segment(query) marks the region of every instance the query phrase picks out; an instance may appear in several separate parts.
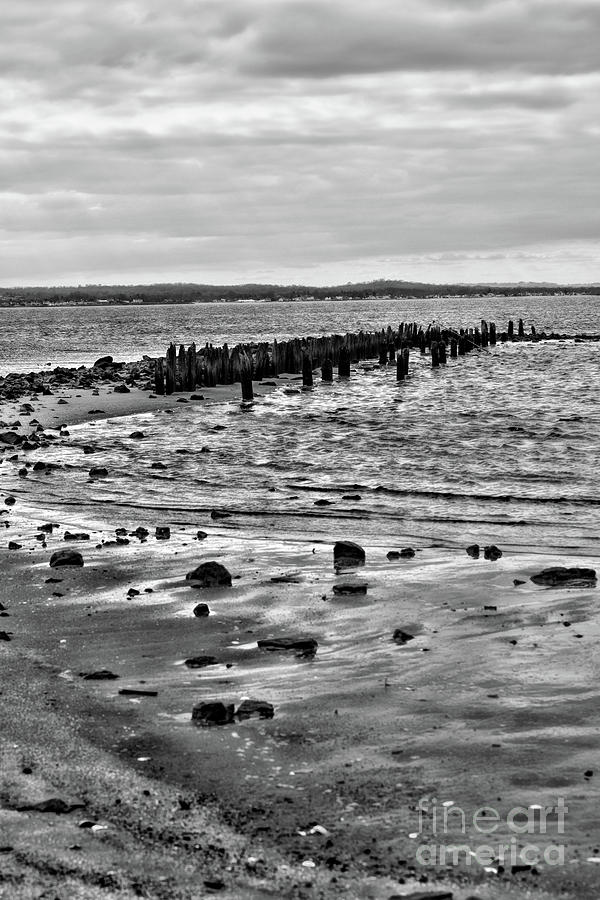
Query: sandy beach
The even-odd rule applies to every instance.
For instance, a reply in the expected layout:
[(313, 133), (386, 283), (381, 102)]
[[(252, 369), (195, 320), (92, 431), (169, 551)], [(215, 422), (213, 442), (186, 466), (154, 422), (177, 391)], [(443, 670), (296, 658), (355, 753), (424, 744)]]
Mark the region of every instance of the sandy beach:
[[(167, 521), (157, 513), (156, 528), (170, 527), (169, 539), (139, 532), (131, 510), (97, 504), (88, 520), (66, 507), (34, 505), (15, 488), (1, 490), (2, 562), (2, 762), (0, 792), (0, 898), (163, 898), (344, 897), (381, 899), (393, 897), (513, 898), (596, 897), (598, 876), (597, 669), (592, 650), (600, 635), (596, 586), (544, 587), (529, 579), (550, 566), (599, 567), (590, 546), (506, 548), (498, 559), (472, 558), (463, 535), (443, 544), (398, 534), (396, 543), (364, 537), (355, 519), (345, 531), (256, 535), (239, 526), (236, 516)], [(122, 395), (100, 382), (86, 390), (65, 385), (50, 396), (21, 396), (0, 405), (3, 432), (31, 433), (33, 419), (65, 446), (77, 441), (77, 425), (175, 409), (182, 398), (191, 405), (239, 403), (239, 385), (200, 390), (203, 400), (180, 394), (158, 398), (136, 387)], [(534, 844), (548, 856), (531, 866), (432, 859), (440, 845), (497, 846)], [(221, 726), (203, 727), (191, 721), (193, 707), (214, 700), (238, 709), (245, 697), (273, 704), (273, 718), (237, 718)], [(556, 816), (528, 833), (507, 825), (509, 811), (556, 807), (560, 797), (568, 801), (567, 825), (561, 833)], [(195, 588), (185, 575), (207, 561), (217, 561), (232, 574), (231, 586)], [(335, 571), (333, 544), (348, 539), (364, 547), (365, 566)], [(316, 654), (260, 649), (256, 642), (291, 637), (317, 640)], [(0, 460), (1, 475), (28, 466), (28, 451), (4, 442)], [(473, 812), (484, 805), (497, 811), (499, 823), (487, 836), (473, 826)], [(85, 565), (50, 567), (51, 554), (64, 549), (81, 552)], [(433, 815), (455, 807), (466, 815), (450, 816), (442, 837)], [(36, 475), (31, 465), (21, 478), (72, 478), (69, 469)], [(274, 386), (255, 385), (258, 405), (269, 390), (285, 390), (286, 378)], [(551, 848), (561, 847), (565, 864), (553, 865)], [(210, 616), (193, 615), (198, 603), (208, 604)], [(118, 678), (84, 678), (105, 669)], [(389, 559), (389, 551), (415, 550)]]

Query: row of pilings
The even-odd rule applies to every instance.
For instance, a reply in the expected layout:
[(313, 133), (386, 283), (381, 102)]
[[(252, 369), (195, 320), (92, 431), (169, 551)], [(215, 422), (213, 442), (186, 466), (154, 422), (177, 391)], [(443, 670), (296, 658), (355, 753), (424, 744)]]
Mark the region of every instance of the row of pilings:
[(497, 335), (495, 323), (482, 320), (479, 327), (454, 330), (434, 325), (423, 327), (413, 322), (402, 322), (397, 329), (388, 326), (378, 331), (350, 333), (259, 343), (245, 343), (229, 348), (227, 344), (216, 346), (208, 343), (203, 347), (170, 344), (165, 356), (157, 359), (155, 365), (155, 392), (160, 395), (183, 391), (193, 391), (198, 387), (213, 387), (219, 384), (241, 383), (243, 399), (252, 399), (252, 382), (287, 374), (302, 374), (304, 387), (313, 385), (313, 371), (320, 368), (322, 381), (332, 381), (335, 367), (340, 378), (349, 377), (351, 363), (378, 358), (380, 365), (396, 364), (397, 381), (404, 381), (409, 375), (410, 352), (430, 353), (433, 367), (445, 364), (448, 356), (452, 358), (463, 356), (476, 348), (484, 350), (500, 341), (537, 339), (533, 326), (530, 335), (525, 335), (523, 321), (519, 320), (516, 336), (513, 322), (509, 321), (507, 331)]

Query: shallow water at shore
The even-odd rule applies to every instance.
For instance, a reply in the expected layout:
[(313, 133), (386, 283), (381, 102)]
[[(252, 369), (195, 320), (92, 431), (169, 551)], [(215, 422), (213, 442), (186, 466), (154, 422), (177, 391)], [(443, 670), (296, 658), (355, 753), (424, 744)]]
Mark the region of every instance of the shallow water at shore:
[[(382, 544), (402, 537), (422, 545), (503, 542), (515, 549), (538, 546), (592, 550), (598, 538), (596, 476), (600, 427), (600, 358), (586, 345), (566, 341), (538, 344), (504, 345), (451, 362), (445, 369), (431, 370), (428, 358), (412, 353), (412, 376), (406, 384), (396, 384), (394, 367), (357, 366), (350, 382), (319, 383), (310, 391), (302, 391), (295, 380), (280, 380), (280, 386), (252, 405), (196, 403), (178, 404), (170, 415), (164, 411), (117, 419), (99, 420), (72, 427), (70, 443), (31, 454), (70, 467), (69, 476), (16, 478), (10, 487), (32, 505), (67, 506), (71, 516), (87, 519), (101, 509), (102, 515), (139, 524), (156, 521), (206, 526), (213, 508), (233, 516), (218, 523), (264, 535), (283, 530), (290, 535), (312, 534), (316, 540), (335, 531)], [(91, 465), (107, 467), (108, 478), (91, 482), (87, 474)], [(82, 447), (92, 444), (97, 452), (83, 456)], [(129, 437), (134, 430), (143, 430), (142, 441)], [(165, 470), (152, 469), (152, 463), (164, 463)]]

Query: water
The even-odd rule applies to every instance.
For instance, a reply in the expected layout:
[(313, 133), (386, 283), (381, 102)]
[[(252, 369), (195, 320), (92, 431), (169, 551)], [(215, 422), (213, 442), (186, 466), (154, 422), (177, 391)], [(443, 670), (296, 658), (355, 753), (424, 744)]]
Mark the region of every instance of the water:
[(153, 356), (163, 353), (170, 342), (189, 344), (236, 342), (374, 329), (404, 321), (414, 321), (423, 324), (435, 321), (453, 327), (477, 325), (481, 317), (495, 322), (503, 330), (509, 318), (523, 318), (527, 326), (533, 323), (538, 330), (569, 332), (600, 331), (600, 297), (448, 298), (425, 300), (372, 300), (328, 302), (227, 304), (223, 303), (157, 306), (0, 309), (0, 375), (13, 371), (32, 371), (58, 365), (75, 366), (92, 363), (100, 356), (109, 354), (119, 359), (134, 360), (145, 354)]
[[(13, 489), (49, 504), (65, 505), (82, 521), (101, 513), (132, 526), (167, 521), (173, 525), (207, 527), (214, 507), (233, 514), (221, 527), (243, 528), (251, 535), (309, 535), (319, 540), (336, 533), (394, 548), (399, 541), (464, 547), (466, 542), (497, 542), (517, 548), (546, 547), (592, 551), (599, 534), (596, 468), (600, 450), (600, 358), (596, 344), (554, 341), (535, 344), (508, 344), (469, 354), (433, 372), (428, 358), (412, 352), (410, 380), (397, 386), (394, 367), (356, 366), (350, 382), (318, 383), (313, 391), (289, 395), (282, 386), (245, 411), (237, 401), (224, 405), (178, 404), (172, 414), (152, 413), (73, 427), (71, 442), (55, 448), (50, 458), (72, 468), (68, 478), (14, 480)], [(338, 330), (415, 317), (455, 324), (477, 321), (476, 311), (458, 316), (460, 301), (436, 304), (379, 303), (377, 314), (366, 303), (261, 305), (173, 309), (92, 311), (111, 320), (143, 321), (157, 314), (163, 333), (154, 322), (153, 350), (166, 340), (167, 314), (174, 316), (171, 334), (182, 325), (182, 316), (215, 316), (208, 337), (233, 340), (272, 335), (272, 316), (286, 316), (284, 334)], [(538, 327), (594, 330), (596, 301), (554, 298), (544, 317), (537, 297), (529, 312)], [(108, 467), (110, 479), (90, 485), (87, 474), (91, 464)], [(129, 439), (130, 432), (140, 427), (147, 435), (143, 443)], [(504, 301), (503, 314), (516, 315), (517, 301)], [(83, 457), (82, 445), (97, 443), (98, 453)], [(224, 333), (225, 320), (238, 317), (236, 328)], [(152, 462), (166, 462), (166, 472), (151, 469)], [(113, 346), (117, 356), (134, 356), (129, 350)], [(571, 309), (562, 316), (559, 307), (568, 303)], [(48, 449), (37, 454), (47, 460)]]

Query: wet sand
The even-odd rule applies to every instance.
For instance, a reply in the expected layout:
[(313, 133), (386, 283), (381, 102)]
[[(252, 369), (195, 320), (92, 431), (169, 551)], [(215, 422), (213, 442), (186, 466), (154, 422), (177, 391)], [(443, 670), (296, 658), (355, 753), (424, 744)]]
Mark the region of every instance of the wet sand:
[[(561, 590), (536, 587), (528, 578), (549, 565), (598, 565), (590, 550), (522, 548), (492, 562), (467, 556), (459, 533), (454, 546), (411, 541), (414, 558), (389, 560), (386, 552), (410, 545), (400, 534), (396, 543), (361, 540), (360, 523), (351, 522), (352, 533), (256, 535), (228, 520), (172, 525), (170, 540), (133, 537), (134, 521), (100, 507), (84, 522), (71, 512), (33, 508), (21, 499), (5, 506), (0, 599), (9, 614), (0, 624), (12, 640), (0, 642), (2, 658), (1, 897), (113, 897), (383, 897), (446, 889), (456, 897), (596, 897), (600, 855), (597, 774), (599, 711), (595, 652), (600, 628), (596, 588)], [(67, 389), (32, 402), (34, 418), (47, 427), (173, 407), (179, 396), (155, 399), (136, 389), (123, 396), (101, 387), (98, 394)], [(419, 823), (419, 802), (430, 812), (452, 802), (470, 816), (480, 806), (494, 807), (502, 818), (514, 807), (554, 806), (563, 796), (569, 807), (565, 830), (521, 835), (502, 824), (492, 837), (484, 837), (468, 824), (464, 835), (453, 818), (442, 837), (430, 814)], [(419, 845), (459, 844), (495, 846), (516, 837), (519, 845), (564, 846), (565, 865), (498, 871), (498, 864), (422, 865), (414, 858)], [(276, 707), (273, 720), (250, 719), (212, 729), (191, 724), (192, 706), (213, 699), (238, 704), (245, 697), (266, 700)], [(234, 577), (230, 588), (192, 589), (184, 574), (210, 558), (224, 564)], [(292, 635), (314, 637), (320, 645), (314, 658), (258, 650), (257, 640)], [(333, 543), (348, 538), (364, 545), (367, 565), (338, 576), (333, 569)], [(84, 567), (49, 568), (50, 554), (66, 547), (82, 551)], [(82, 807), (62, 814), (22, 808), (53, 797)], [(202, 390), (208, 402), (222, 402), (238, 393), (237, 387)], [(333, 586), (366, 581), (367, 594), (335, 595)], [(86, 681), (81, 674), (107, 668), (120, 677), (111, 681)], [(214, 656), (216, 664), (191, 670), (183, 660), (196, 655)], [(0, 407), (0, 418), (11, 424), (17, 417), (22, 399)], [(64, 542), (65, 530), (87, 532), (89, 541)], [(43, 542), (35, 538), (39, 524), (59, 523)], [(211, 607), (208, 618), (195, 618), (191, 610), (202, 601)], [(402, 646), (391, 638), (397, 627), (414, 636)], [(123, 689), (157, 691), (156, 696), (120, 696)], [(115, 528), (127, 528), (129, 544), (115, 543)], [(27, 455), (6, 447), (3, 467), (12, 455)], [(6, 550), (9, 539), (22, 545), (20, 550)]]

